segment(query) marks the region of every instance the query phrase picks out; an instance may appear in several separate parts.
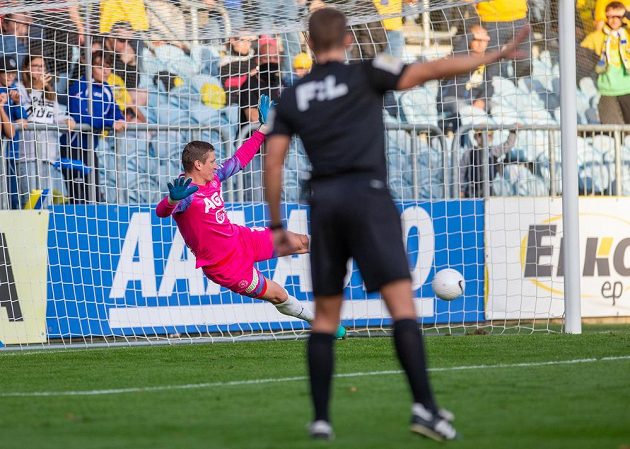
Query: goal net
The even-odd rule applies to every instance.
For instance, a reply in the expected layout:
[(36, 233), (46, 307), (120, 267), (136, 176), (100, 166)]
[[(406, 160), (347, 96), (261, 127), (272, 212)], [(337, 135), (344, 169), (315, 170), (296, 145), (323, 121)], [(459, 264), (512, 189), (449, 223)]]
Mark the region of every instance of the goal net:
[[(161, 0), (42, 1), (29, 0), (2, 3), (0, 94), (13, 131), (3, 124), (3, 156), (0, 189), (0, 245), (2, 257), (0, 309), (0, 345), (13, 346), (174, 342), (294, 337), (307, 332), (307, 324), (279, 314), (273, 306), (233, 293), (205, 279), (172, 220), (157, 218), (154, 207), (167, 192), (166, 184), (182, 172), (180, 157), (184, 145), (193, 139), (212, 142), (219, 162), (230, 157), (258, 126), (256, 104), (261, 93), (274, 97), (309, 71), (313, 63), (304, 33), (309, 12), (321, 6), (334, 6), (347, 13), (354, 42), (347, 52), (348, 61), (363, 60), (385, 51), (410, 62), (501, 47), (522, 24), (531, 23), (533, 32), (523, 60), (492, 65), (452, 80), (428, 83), (411, 91), (387, 93), (384, 104), (389, 185), (401, 214), (421, 326), (438, 332), (559, 330), (563, 313), (561, 247), (558, 59), (556, 9), (536, 0), (507, 22), (492, 19), (493, 9), (463, 1), (337, 0), (333, 1)], [(258, 154), (245, 170), (223, 183), (223, 198), (230, 221), (250, 227), (269, 224), (264, 204), (262, 158)], [(377, 294), (367, 294), (356, 266), (349, 261), (342, 320), (352, 333), (386, 332), (392, 322)], [(293, 139), (284, 170), (283, 198), (288, 229), (308, 234), (308, 161), (300, 140)], [(608, 192), (622, 184), (615, 177), (614, 136), (597, 133), (583, 139), (584, 193)], [(258, 263), (261, 272), (311, 307), (313, 302), (308, 254)], [(453, 267), (465, 276), (465, 294), (450, 302), (436, 298), (430, 284), (436, 271)], [(591, 77), (580, 80), (580, 121), (595, 124), (597, 91)]]

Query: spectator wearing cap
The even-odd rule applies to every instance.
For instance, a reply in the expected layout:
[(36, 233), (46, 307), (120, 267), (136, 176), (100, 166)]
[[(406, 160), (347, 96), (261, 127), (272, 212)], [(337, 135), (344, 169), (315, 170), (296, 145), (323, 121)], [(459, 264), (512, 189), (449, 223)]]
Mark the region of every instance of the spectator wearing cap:
[(283, 79), (283, 83), (284, 87), (293, 85), (297, 81), (302, 78), (310, 72), (312, 67), (313, 61), (309, 54), (302, 52), (304, 53), (300, 53), (294, 58), (292, 66), (293, 70), (291, 74)]
[[(69, 158), (82, 161), (89, 169), (98, 169), (98, 158), (94, 156), (94, 166), (89, 166), (91, 154), (97, 146), (100, 136), (107, 128), (116, 131), (123, 131), (126, 127), (123, 114), (117, 105), (111, 88), (106, 80), (112, 72), (110, 62), (102, 53), (98, 52), (92, 55), (92, 79), (90, 84), (84, 75), (79, 81), (72, 84), (70, 88), (69, 113), (76, 123), (88, 125), (92, 128), (88, 131), (80, 131), (72, 133), (69, 150)], [(99, 188), (95, 199), (90, 197), (89, 192), (87, 173), (83, 171), (65, 171), (69, 196), (77, 202), (94, 201), (99, 199)]]
[(15, 209), (19, 209), (19, 204), (16, 161), (19, 157), (20, 128), (26, 124), (27, 113), (22, 106), (20, 100), (20, 96), (15, 87), (15, 82), (17, 78), (18, 66), (16, 57), (11, 55), (0, 55), (0, 136), (8, 141), (6, 156), (6, 169), (10, 203), (11, 208)]
[(581, 46), (592, 50), (600, 57), (595, 69), (598, 75), (597, 85), (601, 98), (598, 106), (601, 124), (630, 124), (630, 47), (629, 40), (630, 36), (623, 22), (626, 10), (622, 2), (612, 1), (606, 8), (607, 21), (604, 27), (591, 33), (582, 41)]
[[(472, 72), (464, 75), (459, 75), (451, 79), (442, 80), (438, 94), (438, 102), (441, 106), (443, 115), (448, 124), (455, 129), (459, 126), (459, 119), (460, 111), (466, 107), (471, 107), (489, 114), (490, 106), (490, 100), (493, 94), (493, 87), (486, 66), (482, 65)], [(473, 25), (470, 29), (470, 35), (467, 39), (469, 47), (467, 52), (479, 56), (484, 56), (490, 40), (487, 30), (480, 25)]]
[(13, 13), (5, 15), (2, 19), (2, 32), (0, 36), (0, 55), (5, 54), (16, 56), (17, 60), (17, 66), (21, 68), (24, 58), (29, 54), (29, 42), (28, 44), (29, 29), (32, 19), (30, 15), (25, 13)]
[(251, 74), (243, 85), (240, 93), (239, 102), (242, 123), (254, 123), (259, 121), (257, 106), (259, 101), (260, 95), (265, 94), (269, 96), (271, 100), (277, 100), (280, 94), (281, 82), (279, 66), (280, 55), (279, 57), (277, 42), (271, 38), (262, 38), (259, 40), (257, 60), (258, 65), (252, 76)]

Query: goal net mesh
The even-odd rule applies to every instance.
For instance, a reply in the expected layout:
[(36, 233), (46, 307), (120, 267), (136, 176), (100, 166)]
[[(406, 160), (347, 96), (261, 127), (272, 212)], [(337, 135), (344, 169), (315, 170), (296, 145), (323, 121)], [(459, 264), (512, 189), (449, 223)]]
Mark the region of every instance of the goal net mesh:
[[(438, 0), (414, 2), (370, 0), (341, 1), (153, 0), (5, 1), (0, 7), (3, 66), (17, 65), (15, 81), (0, 72), (0, 90), (16, 132), (11, 137), (3, 127), (3, 164), (0, 203), (5, 215), (1, 242), (6, 270), (0, 308), (0, 343), (15, 346), (200, 341), (231, 339), (295, 337), (309, 330), (304, 323), (279, 314), (272, 305), (232, 293), (205, 279), (172, 220), (157, 218), (154, 207), (167, 192), (166, 184), (182, 172), (180, 157), (184, 145), (193, 139), (212, 142), (219, 162), (230, 157), (258, 126), (256, 104), (262, 93), (277, 98), (283, 88), (297, 81), (314, 64), (304, 35), (310, 10), (329, 5), (346, 12), (354, 40), (346, 55), (351, 63), (387, 51), (408, 63), (499, 48), (525, 23), (532, 23), (532, 38), (524, 47), (527, 57), (514, 63), (498, 63), (451, 80), (429, 82), (411, 91), (387, 93), (384, 104), (389, 185), (402, 217), (420, 323), (429, 332), (560, 330), (552, 321), (563, 317), (559, 207), (561, 194), (557, 23), (554, 6), (534, 0), (511, 21), (484, 21), (492, 12), (473, 2)], [(234, 223), (264, 227), (268, 221), (264, 203), (262, 158), (258, 154), (245, 170), (223, 183), (226, 213)], [(353, 334), (388, 331), (391, 321), (378, 294), (367, 294), (355, 264), (349, 263), (342, 320)], [(308, 160), (299, 139), (293, 138), (284, 169), (283, 197), (288, 229), (308, 234)], [(258, 263), (262, 272), (312, 307), (312, 288), (307, 254)], [(430, 284), (436, 271), (452, 267), (464, 275), (465, 294), (451, 302), (437, 299)], [(581, 81), (582, 123), (589, 123), (596, 94), (591, 77)], [(45, 254), (38, 265), (19, 267), (20, 253), (35, 252), (36, 243)], [(22, 216), (42, 220), (45, 237), (35, 243), (38, 226), (15, 229)], [(592, 175), (590, 180), (610, 186), (615, 180)], [(592, 171), (611, 168), (603, 163)]]

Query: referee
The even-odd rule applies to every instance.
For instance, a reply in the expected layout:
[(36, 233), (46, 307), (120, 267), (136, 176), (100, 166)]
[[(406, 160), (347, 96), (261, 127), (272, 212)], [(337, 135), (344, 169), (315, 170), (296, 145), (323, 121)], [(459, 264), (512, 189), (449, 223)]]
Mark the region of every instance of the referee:
[(279, 247), (291, 245), (281, 220), (280, 205), (283, 163), (293, 134), (300, 135), (312, 165), (311, 192), (311, 270), (315, 301), (315, 317), (307, 347), (311, 394), (314, 407), (314, 419), (310, 427), (311, 438), (332, 439), (333, 434), (329, 413), (329, 403), (334, 361), (333, 338), (340, 320), (344, 279), (349, 258), (356, 260), (368, 291), (380, 291), (393, 320), (393, 333), (396, 352), (407, 377), (413, 397), (411, 431), (439, 441), (455, 439), (457, 434), (451, 423), (454, 414), (438, 407), (429, 384), (422, 338), (413, 301), (410, 272), (406, 253), (403, 243), (400, 217), (387, 187), (383, 115), (383, 95), (390, 90), (408, 89), (430, 80), (453, 76), (505, 58), (522, 58), (517, 46), (528, 36), (529, 27), (522, 29), (515, 40), (501, 50), (480, 56), (464, 56), (408, 65), (389, 55), (381, 54), (373, 60), (345, 65), (345, 51), (352, 43), (344, 14), (336, 9), (324, 8), (313, 13), (309, 20), (309, 43), (317, 62), (311, 73), (283, 92), (270, 122), (272, 127), (265, 160), (265, 184), (275, 242)]

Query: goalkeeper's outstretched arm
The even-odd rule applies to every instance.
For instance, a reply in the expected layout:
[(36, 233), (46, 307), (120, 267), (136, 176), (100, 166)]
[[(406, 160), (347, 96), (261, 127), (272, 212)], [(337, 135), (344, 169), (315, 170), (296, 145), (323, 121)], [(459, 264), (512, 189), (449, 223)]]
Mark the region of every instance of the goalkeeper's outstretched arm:
[(529, 56), (519, 50), (519, 46), (527, 39), (530, 32), (529, 25), (522, 28), (512, 41), (505, 46), (501, 50), (488, 52), (482, 56), (469, 55), (465, 56), (455, 56), (441, 59), (429, 62), (415, 63), (408, 66), (400, 78), (396, 87), (398, 91), (412, 88), (431, 80), (449, 78), (459, 74), (464, 74), (473, 70), (482, 65), (490, 64), (505, 59), (524, 59)]
[(249, 164), (255, 155), (259, 152), (260, 148), (264, 142), (266, 136), (270, 131), (267, 119), (269, 112), (274, 106), (275, 102), (271, 101), (266, 94), (261, 95), (258, 107), (259, 114), (259, 118), (261, 125), (258, 130), (254, 132), (250, 138), (239, 148), (233, 156), (222, 164), (217, 171), (218, 178), (222, 181), (232, 176), (237, 173)]
[(216, 173), (220, 180), (223, 181), (237, 173), (249, 164), (253, 158), (259, 151), (265, 140), (266, 135), (259, 130), (254, 132), (250, 138), (241, 145), (234, 155), (219, 166)]

